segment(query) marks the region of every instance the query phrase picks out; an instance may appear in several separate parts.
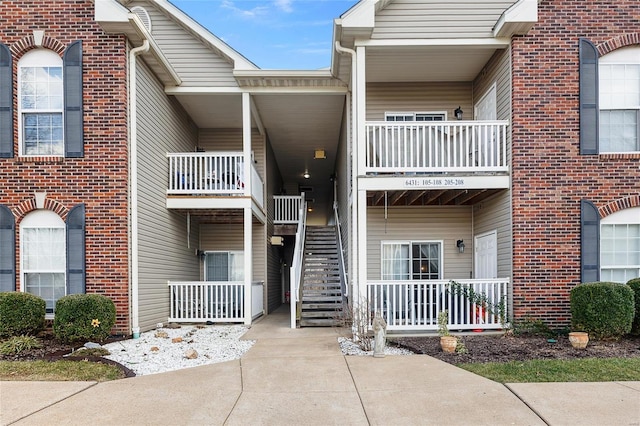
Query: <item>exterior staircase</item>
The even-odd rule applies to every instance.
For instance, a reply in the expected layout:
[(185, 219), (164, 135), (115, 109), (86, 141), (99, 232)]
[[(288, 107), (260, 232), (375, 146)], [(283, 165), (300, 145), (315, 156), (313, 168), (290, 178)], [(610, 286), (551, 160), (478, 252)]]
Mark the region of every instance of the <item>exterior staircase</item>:
[(300, 326), (333, 326), (340, 325), (340, 319), (343, 314), (343, 298), (340, 268), (340, 255), (338, 250), (337, 234), (335, 226), (309, 226), (306, 230), (303, 264), (302, 295), (302, 300), (300, 316)]

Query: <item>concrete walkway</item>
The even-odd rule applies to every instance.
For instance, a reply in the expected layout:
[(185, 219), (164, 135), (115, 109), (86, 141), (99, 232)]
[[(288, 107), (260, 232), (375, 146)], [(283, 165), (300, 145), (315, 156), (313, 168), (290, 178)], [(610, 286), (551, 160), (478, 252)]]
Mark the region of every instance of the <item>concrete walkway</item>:
[(257, 340), (252, 349), (240, 360), (165, 373), (101, 383), (87, 382), (0, 382), (0, 424), (5, 425), (205, 425), (421, 425), (430, 424), (453, 425), (575, 425), (640, 425), (640, 382), (600, 383), (554, 383), (501, 385), (427, 356), (388, 356), (384, 358), (342, 356), (337, 341), (340, 330), (328, 328), (289, 329), (287, 312), (273, 314), (254, 325), (243, 338)]

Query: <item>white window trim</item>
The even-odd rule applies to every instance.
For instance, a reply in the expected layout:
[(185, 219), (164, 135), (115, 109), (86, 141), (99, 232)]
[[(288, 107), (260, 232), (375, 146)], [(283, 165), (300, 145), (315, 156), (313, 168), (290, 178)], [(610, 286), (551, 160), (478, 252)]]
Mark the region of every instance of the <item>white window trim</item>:
[(442, 280), (444, 275), (444, 240), (381, 240), (380, 245), (380, 278), (383, 279), (383, 265), (384, 261), (383, 256), (383, 246), (392, 244), (399, 245), (405, 244), (409, 246), (409, 281), (419, 281), (417, 280), (413, 280), (412, 275), (413, 275), (412, 266), (413, 261), (412, 246), (414, 244), (440, 244), (439, 257), (439, 265), (440, 267), (437, 280)]
[[(28, 52), (18, 61), (17, 74), (17, 87), (18, 145), (18, 155), (24, 157), (64, 157), (64, 128), (63, 131), (62, 154), (26, 154), (24, 151), (22, 93), (21, 82), (21, 68), (26, 67), (41, 67), (45, 66), (54, 67), (61, 67), (64, 82), (64, 66), (63, 59), (53, 51), (48, 49), (40, 48)], [(29, 112), (38, 113), (58, 113), (62, 114), (62, 122), (64, 127), (64, 85), (63, 87), (63, 105), (61, 109), (57, 109), (29, 110)]]
[[(636, 46), (628, 46), (613, 51), (599, 58), (598, 63), (598, 68), (603, 65), (640, 65), (640, 47)], [(613, 111), (636, 110), (637, 128), (636, 130), (637, 138), (636, 142), (638, 149), (634, 151), (607, 151), (599, 150), (599, 153), (608, 154), (623, 154), (636, 153), (640, 152), (640, 99), (639, 103), (636, 107), (614, 108), (601, 108), (601, 105), (598, 106), (598, 115), (603, 111)]]
[[(204, 250), (205, 255), (205, 259), (207, 254), (211, 254), (222, 253), (227, 254), (227, 256), (231, 255), (232, 254), (240, 254), (244, 255), (244, 251), (242, 250), (206, 250), (205, 252)], [(207, 268), (205, 263), (204, 268), (204, 280), (206, 281), (208, 280), (207, 273)], [(231, 272), (229, 269), (228, 272), (229, 276), (231, 276)], [(232, 281), (229, 280), (225, 282), (235, 282), (237, 281)]]
[(413, 116), (414, 120), (409, 122), (414, 122), (421, 123), (421, 121), (416, 121), (415, 117), (419, 115), (441, 115), (444, 117), (443, 121), (447, 121), (447, 111), (407, 111), (403, 112), (395, 111), (391, 111), (386, 113), (385, 111), (384, 120), (389, 122), (388, 117), (395, 116)]
[[(618, 211), (600, 220), (600, 231), (604, 225), (640, 225), (640, 207), (634, 207)], [(602, 263), (602, 248), (600, 248), (599, 258), (600, 256), (600, 275), (603, 269), (635, 269), (635, 266), (631, 265), (609, 265), (603, 268)], [(640, 265), (638, 265), (638, 269), (640, 270)], [(599, 239), (603, 239), (601, 235)]]
[[(62, 219), (53, 211), (44, 209), (40, 209), (29, 213), (24, 218), (20, 224), (20, 276), (19, 276), (21, 292), (27, 292), (26, 286), (25, 274), (34, 271), (26, 270), (24, 266), (24, 255), (26, 252), (24, 245), (24, 230), (31, 228), (50, 228), (63, 229), (65, 232), (65, 260), (67, 251), (66, 242), (66, 225)], [(65, 290), (65, 296), (67, 291), (66, 262), (64, 263), (60, 271), (50, 271), (64, 274)], [(55, 314), (46, 312), (45, 319), (53, 319)]]

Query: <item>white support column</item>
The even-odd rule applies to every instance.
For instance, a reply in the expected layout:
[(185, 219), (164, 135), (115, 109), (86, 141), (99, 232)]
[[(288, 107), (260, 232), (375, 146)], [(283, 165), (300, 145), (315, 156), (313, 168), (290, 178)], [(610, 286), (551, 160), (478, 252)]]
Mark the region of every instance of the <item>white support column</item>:
[(365, 129), (366, 115), (366, 51), (365, 47), (361, 46), (356, 48), (356, 86), (354, 89), (354, 96), (357, 107), (355, 113), (356, 140), (354, 140), (356, 153), (355, 163), (356, 185), (353, 192), (355, 200), (354, 206), (357, 223), (356, 243), (357, 247), (357, 288), (353, 288), (358, 294), (358, 303), (362, 303), (361, 297), (366, 297), (367, 263), (367, 209), (366, 190), (360, 190), (360, 176), (364, 176), (365, 171), (366, 147), (366, 133)]
[[(366, 297), (367, 267), (367, 196), (367, 190), (358, 190), (357, 194), (358, 216), (358, 239), (357, 243), (358, 249), (358, 298), (362, 297)], [(358, 299), (360, 304), (363, 299)]]
[(252, 320), (252, 286), (253, 272), (252, 268), (253, 260), (252, 237), (252, 209), (249, 207), (245, 207), (244, 210), (244, 290), (245, 297), (244, 300), (244, 322), (246, 325), (250, 325)]
[[(245, 290), (244, 309), (245, 316), (244, 323), (248, 325), (252, 323), (252, 305), (253, 255), (252, 226), (252, 218), (253, 216), (251, 207), (244, 207), (244, 286)], [(251, 99), (249, 93), (242, 93), (242, 100), (243, 145), (243, 150), (244, 160), (243, 164), (244, 186), (244, 196), (251, 196)]]
[(251, 101), (250, 94), (245, 92), (246, 93), (242, 93), (242, 112), (243, 134), (243, 153), (244, 157), (243, 166), (244, 192), (244, 196), (251, 196), (251, 184), (252, 186), (251, 177), (251, 133), (252, 135), (251, 126)]

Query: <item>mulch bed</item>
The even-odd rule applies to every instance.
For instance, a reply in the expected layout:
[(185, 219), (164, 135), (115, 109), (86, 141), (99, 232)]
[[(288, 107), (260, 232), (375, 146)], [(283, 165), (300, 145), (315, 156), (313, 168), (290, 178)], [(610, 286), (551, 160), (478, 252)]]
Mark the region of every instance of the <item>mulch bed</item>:
[[(51, 361), (65, 360), (72, 361), (83, 361), (98, 362), (114, 366), (121, 370), (125, 377), (133, 377), (136, 375), (133, 371), (119, 363), (99, 356), (74, 356), (71, 354), (83, 346), (85, 342), (66, 343), (56, 339), (51, 335), (47, 334), (40, 337), (42, 347), (22, 352), (18, 354), (6, 355), (0, 354), (0, 361), (34, 361), (38, 360)], [(126, 339), (126, 336), (111, 336), (105, 341), (99, 344), (105, 344)]]
[(590, 341), (586, 349), (574, 349), (571, 345), (567, 336), (559, 336), (556, 343), (549, 343), (546, 337), (530, 336), (500, 335), (469, 335), (459, 337), (468, 351), (467, 353), (445, 353), (440, 349), (439, 337), (405, 337), (389, 339), (393, 342), (415, 353), (428, 355), (452, 364), (469, 363), (524, 361), (534, 359), (566, 359), (589, 358), (621, 358), (640, 357), (640, 336), (628, 336), (617, 341)]

